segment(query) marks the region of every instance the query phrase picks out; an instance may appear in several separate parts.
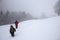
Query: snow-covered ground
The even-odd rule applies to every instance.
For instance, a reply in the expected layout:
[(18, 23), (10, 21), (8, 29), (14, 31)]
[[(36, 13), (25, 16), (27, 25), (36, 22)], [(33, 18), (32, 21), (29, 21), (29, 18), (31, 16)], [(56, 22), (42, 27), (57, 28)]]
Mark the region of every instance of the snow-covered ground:
[[(12, 38), (9, 32), (10, 25), (4, 25), (4, 26), (0, 26), (0, 40), (60, 40), (60, 16), (57, 17), (49, 18), (48, 19), (42, 19), (41, 21), (39, 18), (38, 20), (28, 20), (28, 21), (23, 21), (23, 22), (19, 23), (19, 26), (18, 29), (16, 31), (14, 39), (13, 37)], [(14, 24), (13, 24), (14, 25)], [(15, 27), (15, 26), (14, 27)]]

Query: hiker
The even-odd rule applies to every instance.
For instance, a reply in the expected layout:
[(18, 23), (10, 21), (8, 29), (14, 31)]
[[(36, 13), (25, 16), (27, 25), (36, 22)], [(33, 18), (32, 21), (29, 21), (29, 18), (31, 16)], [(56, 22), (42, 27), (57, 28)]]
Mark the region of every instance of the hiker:
[(18, 21), (15, 21), (16, 30), (18, 27)]
[(12, 37), (16, 36), (13, 34), (17, 31), (16, 30), (11, 24), (10, 29), (10, 33)]

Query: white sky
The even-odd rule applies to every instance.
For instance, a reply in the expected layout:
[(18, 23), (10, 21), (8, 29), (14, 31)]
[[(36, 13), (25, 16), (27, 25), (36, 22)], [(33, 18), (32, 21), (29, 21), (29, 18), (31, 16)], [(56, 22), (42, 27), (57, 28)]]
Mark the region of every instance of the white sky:
[(35, 16), (41, 16), (39, 15), (43, 12), (47, 13), (47, 15), (55, 14), (54, 13), (54, 9), (53, 8), (55, 4), (57, 1), (58, 0), (2, 0), (2, 10), (4, 10), (4, 11), (8, 9), (8, 10), (13, 11), (25, 11), (30, 13)]

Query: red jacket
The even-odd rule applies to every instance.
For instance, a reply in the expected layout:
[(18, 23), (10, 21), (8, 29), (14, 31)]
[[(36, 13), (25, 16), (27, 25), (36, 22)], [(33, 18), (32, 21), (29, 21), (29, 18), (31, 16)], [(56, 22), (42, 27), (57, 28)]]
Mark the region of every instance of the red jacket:
[(15, 25), (18, 26), (18, 21), (15, 21)]

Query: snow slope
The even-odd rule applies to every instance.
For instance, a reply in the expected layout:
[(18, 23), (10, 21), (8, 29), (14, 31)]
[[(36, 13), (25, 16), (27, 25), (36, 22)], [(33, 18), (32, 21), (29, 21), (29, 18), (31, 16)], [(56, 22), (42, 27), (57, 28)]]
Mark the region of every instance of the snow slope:
[[(13, 37), (11, 37), (10, 33), (9, 33), (9, 29), (11, 24), (9, 25), (0, 26), (0, 40), (60, 40), (60, 16), (57, 17), (50, 18), (42, 20), (39, 19), (39, 20), (29, 20), (29, 21), (23, 21), (23, 22), (19, 23), (19, 26), (15, 34), (15, 37), (14, 38)], [(13, 24), (13, 25), (15, 25)], [(15, 26), (14, 27), (15, 27)]]

